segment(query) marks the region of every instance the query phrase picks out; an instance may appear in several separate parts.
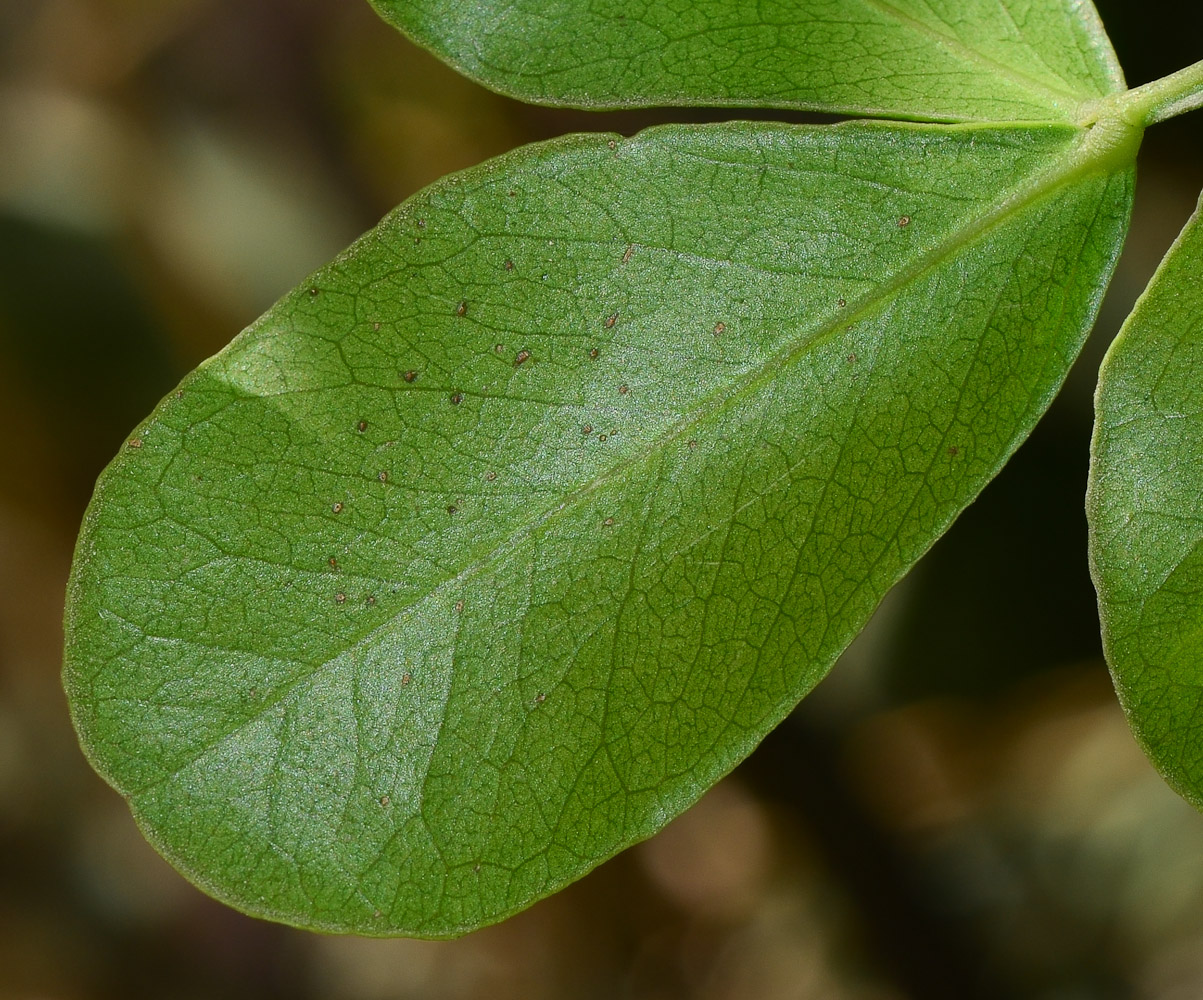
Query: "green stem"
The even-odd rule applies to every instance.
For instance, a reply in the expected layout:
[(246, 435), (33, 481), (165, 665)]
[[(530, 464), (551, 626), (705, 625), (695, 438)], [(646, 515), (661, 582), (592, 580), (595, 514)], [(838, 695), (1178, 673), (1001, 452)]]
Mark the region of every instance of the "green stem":
[(1178, 115), (1203, 107), (1203, 60), (1173, 74), (1117, 96), (1114, 107), (1130, 122), (1146, 127)]

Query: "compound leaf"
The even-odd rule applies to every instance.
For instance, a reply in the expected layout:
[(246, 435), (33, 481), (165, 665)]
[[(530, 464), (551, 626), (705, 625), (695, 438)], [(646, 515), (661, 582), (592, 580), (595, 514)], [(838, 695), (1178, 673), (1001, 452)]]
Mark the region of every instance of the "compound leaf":
[(700, 0), (540, 0), (370, 0), (383, 17), (464, 74), (500, 92), (531, 102), (592, 108), (687, 105), (791, 108), (939, 121), (1078, 120), (1083, 102), (1123, 90), (1122, 73), (1090, 0)]
[(1105, 649), (1118, 692), (1138, 740), (1170, 783), (1197, 806), (1203, 807), (1203, 503), (1203, 301), (1203, 209), (1191, 219), (1108, 352), (1100, 373), (1088, 503), (1092, 569), (1098, 593)]
[(742, 759), (824, 674), (885, 593), (997, 471), (1056, 393), (1092, 321), (1127, 226), (1137, 134), (1127, 129), (856, 124), (822, 127), (732, 123), (656, 128), (631, 139), (580, 135), (525, 148), (427, 188), (286, 298), (166, 397), (104, 474), (85, 520), (69, 590), (65, 679), (78, 733), (95, 766), (125, 796), (151, 841), (200, 886), (246, 911), (317, 929), (447, 936), (502, 918), (657, 830)]

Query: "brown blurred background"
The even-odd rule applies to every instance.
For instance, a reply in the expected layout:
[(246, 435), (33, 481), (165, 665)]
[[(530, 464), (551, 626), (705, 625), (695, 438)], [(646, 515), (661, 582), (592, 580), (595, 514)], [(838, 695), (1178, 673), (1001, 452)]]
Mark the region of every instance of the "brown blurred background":
[[(75, 746), (58, 681), (63, 591), (75, 532), (95, 476), (135, 422), (190, 369), (402, 199), (439, 176), (534, 139), (587, 128), (630, 131), (659, 120), (712, 118), (707, 113), (589, 114), (524, 108), (464, 81), (383, 25), (360, 0), (8, 0), (0, 5), (0, 935), (0, 1000), (305, 998), (630, 998), (634, 1000), (1005, 1000), (1197, 1000), (1203, 996), (1203, 818), (1168, 790), (1136, 750), (1108, 684), (1086, 564), (1083, 504), (1094, 374), (1103, 349), (1188, 214), (1203, 183), (1203, 115), (1167, 123), (1148, 134), (1132, 238), (1094, 339), (1050, 416), (994, 485), (896, 591), (832, 677), (743, 767), (661, 835), (507, 923), (450, 943), (327, 938), (251, 920), (210, 901), (173, 873), (139, 837), (120, 799), (92, 774)], [(1203, 57), (1203, 15), (1197, 2), (1098, 2), (1134, 85)]]

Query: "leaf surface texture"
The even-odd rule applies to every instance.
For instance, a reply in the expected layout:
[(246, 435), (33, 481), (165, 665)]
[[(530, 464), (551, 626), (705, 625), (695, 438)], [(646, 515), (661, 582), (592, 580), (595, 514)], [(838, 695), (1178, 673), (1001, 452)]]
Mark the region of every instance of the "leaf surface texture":
[(929, 120), (1077, 120), (1081, 102), (1123, 90), (1122, 74), (1090, 0), (609, 0), (477, 0), (371, 0), (382, 16), (463, 73), (503, 93), (532, 102), (593, 108), (687, 105), (793, 108)]
[(1056, 393), (1092, 321), (1126, 229), (1133, 177), (1101, 129), (863, 124), (817, 127), (734, 123), (656, 128), (633, 138), (579, 135), (520, 150), (427, 188), (288, 296), (165, 399), (104, 474), (85, 522), (69, 592), (66, 681), (78, 732), (95, 765), (127, 798), (150, 839), (198, 884), (242, 909), (304, 926), (372, 934), (450, 935), (505, 917), (661, 827), (744, 757), (824, 674), (888, 590), (998, 470)]
[(1203, 450), (1203, 219), (1197, 211), (1166, 258), (1111, 348), (1101, 369), (1087, 510), (1090, 518), (1092, 569), (1098, 592), (1105, 648), (1119, 694), (1137, 738), (1170, 783), (1197, 806), (1203, 806), (1203, 592), (1203, 473), (1198, 462)]

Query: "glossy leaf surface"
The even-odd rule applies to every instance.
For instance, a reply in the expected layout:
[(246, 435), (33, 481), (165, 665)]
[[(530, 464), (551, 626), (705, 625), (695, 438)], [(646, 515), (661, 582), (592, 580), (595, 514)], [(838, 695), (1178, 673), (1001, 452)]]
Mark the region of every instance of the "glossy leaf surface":
[(82, 531), (68, 600), (66, 681), (81, 742), (163, 852), (200, 885), (244, 910), (306, 926), (378, 934), (450, 935), (504, 917), (660, 828), (749, 752), (823, 675), (887, 591), (999, 468), (1054, 396), (1092, 321), (1127, 225), (1136, 134), (1119, 128), (854, 125), (803, 127), (735, 123), (653, 129), (634, 138), (575, 136), (520, 150), (428, 188), (281, 302), (164, 401), (104, 474)]
[(1122, 74), (1090, 0), (658, 0), (477, 0), (370, 0), (383, 17), (464, 74), (502, 93), (539, 103), (595, 108), (689, 105), (794, 108), (940, 121), (1078, 120), (1081, 102), (1122, 90)]
[(1092, 569), (1098, 591), (1105, 647), (1120, 697), (1139, 741), (1170, 783), (1197, 806), (1203, 806), (1203, 536), (1203, 372), (1203, 217), (1196, 212), (1110, 349), (1100, 374), (1088, 510), (1090, 516)]

